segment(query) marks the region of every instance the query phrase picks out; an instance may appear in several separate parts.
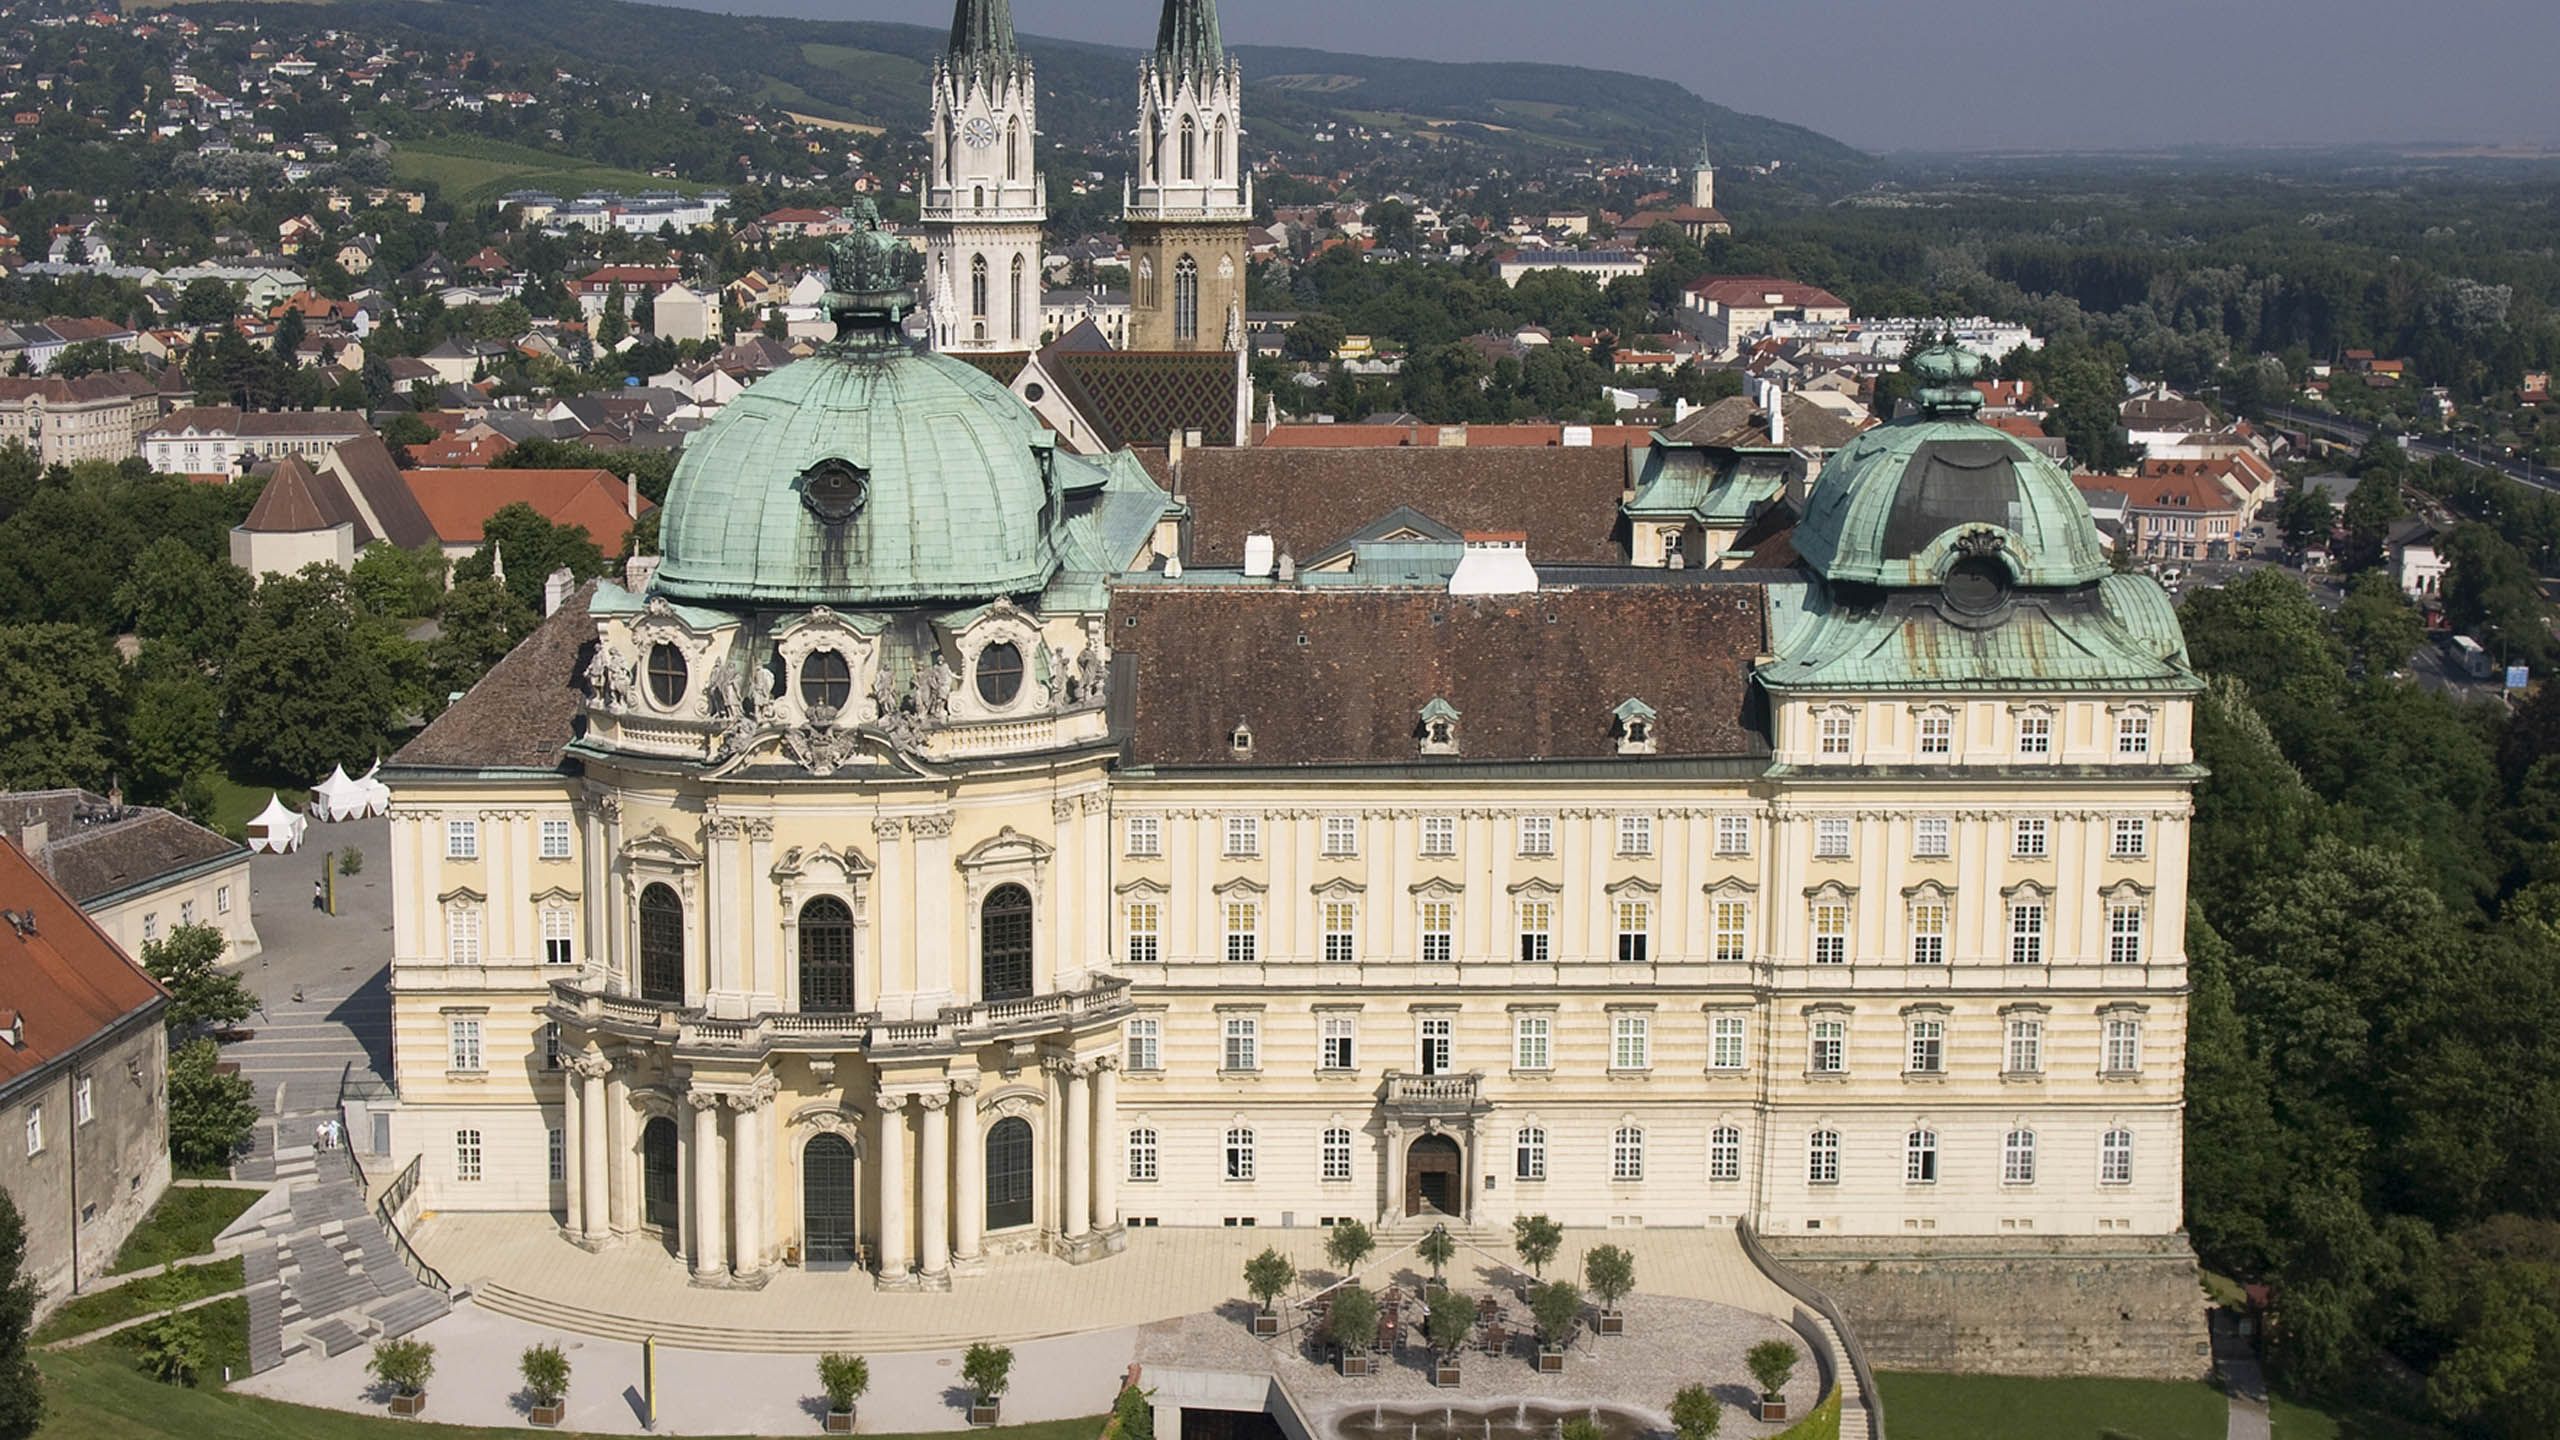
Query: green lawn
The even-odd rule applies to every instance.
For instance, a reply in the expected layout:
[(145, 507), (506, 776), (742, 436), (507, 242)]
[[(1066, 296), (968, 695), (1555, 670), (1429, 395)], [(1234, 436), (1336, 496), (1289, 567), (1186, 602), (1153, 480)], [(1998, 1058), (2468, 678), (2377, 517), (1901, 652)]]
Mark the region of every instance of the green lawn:
[(475, 136), (442, 136), (397, 142), (392, 159), (392, 176), (403, 183), (435, 183), (445, 199), (459, 204), (486, 202), (515, 189), (543, 189), (566, 199), (594, 189), (640, 190), (663, 189), (690, 192), (704, 188), (696, 183), (667, 179), (591, 163), (572, 156)]
[[(211, 1264), (182, 1267), (165, 1276), (142, 1277), (114, 1287), (78, 1296), (57, 1309), (33, 1335), (39, 1344), (76, 1336), (149, 1313), (165, 1304), (182, 1303), (239, 1288), (244, 1284), (243, 1260), (235, 1257)], [(179, 1288), (173, 1296), (162, 1289), (173, 1278)]]
[[(211, 776), (210, 783), (215, 797), (210, 827), (236, 840), (245, 837), (245, 825), (262, 810), (276, 791), (274, 787), (248, 785), (225, 776)], [(299, 808), (302, 796), (285, 797), (289, 807)]]
[(2204, 1383), (2095, 1379), (2043, 1379), (1882, 1371), (1876, 1376), (1893, 1440), (2096, 1440), (2116, 1434), (2131, 1440), (2223, 1440), (2227, 1433), (2226, 1397)]
[(2274, 1440), (2445, 1440), (2445, 1431), (2346, 1404), (2332, 1411), (2320, 1411), (2278, 1396), (2270, 1404), (2271, 1426)]
[(1839, 1395), (1836, 1391), (1812, 1412), (1783, 1431), (1774, 1440), (1839, 1440), (1841, 1421), (1841, 1407)]
[(260, 1190), (223, 1187), (171, 1187), (119, 1250), (111, 1273), (129, 1272), (204, 1253), (211, 1249), (215, 1236), (265, 1193)]

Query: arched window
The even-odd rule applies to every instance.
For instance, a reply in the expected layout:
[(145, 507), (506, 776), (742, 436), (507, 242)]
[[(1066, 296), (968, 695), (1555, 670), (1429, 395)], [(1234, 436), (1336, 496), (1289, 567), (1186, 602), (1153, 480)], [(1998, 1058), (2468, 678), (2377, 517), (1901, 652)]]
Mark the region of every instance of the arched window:
[(673, 887), (658, 882), (645, 888), (639, 901), (639, 983), (641, 996), (644, 1000), (680, 1003), (684, 996), (684, 906)]
[(2133, 1153), (2133, 1135), (2128, 1129), (2111, 1128), (2102, 1136), (2100, 1178), (2101, 1183), (2115, 1185), (2128, 1184), (2132, 1181)]
[(1223, 181), (1227, 174), (1228, 126), (1223, 116), (1214, 123), (1211, 159), (1213, 178)]
[(1645, 1136), (1642, 1128), (1631, 1126), (1619, 1127), (1614, 1133), (1612, 1148), (1612, 1179), (1619, 1181), (1641, 1181), (1644, 1177)]
[(1027, 1225), (1034, 1219), (1034, 1139), (1030, 1124), (1021, 1117), (1008, 1117), (998, 1120), (989, 1130), (985, 1141), (986, 1227), (990, 1231)]
[(943, 177), (946, 184), (950, 183), (956, 178), (956, 153), (958, 146), (956, 118), (946, 117), (942, 138)]
[(979, 338), (984, 338), (985, 324), (988, 312), (988, 295), (989, 275), (986, 257), (981, 254), (973, 257), (971, 268), (971, 313), (976, 325)]
[(1159, 1173), (1159, 1135), (1153, 1128), (1141, 1127), (1130, 1130), (1127, 1136), (1127, 1178), (1133, 1182), (1151, 1182), (1157, 1180)]
[(1809, 1136), (1807, 1178), (1810, 1184), (1837, 1184), (1840, 1176), (1840, 1137), (1837, 1131), (1817, 1130)]
[(1033, 908), (1029, 891), (1016, 883), (998, 886), (983, 902), (981, 914), (981, 961), (983, 998), (990, 1001), (1022, 998), (1031, 994), (1033, 975)]
[(1547, 1136), (1544, 1128), (1531, 1126), (1518, 1129), (1515, 1138), (1515, 1179), (1521, 1181), (1539, 1181), (1546, 1179), (1547, 1149)]
[(1152, 129), (1152, 142), (1149, 147), (1148, 168), (1149, 177), (1160, 183), (1164, 177), (1164, 155), (1170, 132), (1170, 121), (1160, 120)]
[(1323, 1132), (1320, 1145), (1320, 1178), (1328, 1182), (1346, 1182), (1352, 1178), (1352, 1139), (1350, 1130), (1343, 1127), (1329, 1127)]
[(2036, 1136), (2031, 1130), (2017, 1129), (2008, 1132), (2004, 1140), (2002, 1179), (2004, 1184), (2025, 1185), (2034, 1183), (2036, 1176)]
[(1193, 117), (1185, 116), (1181, 124), (1179, 159), (1181, 180), (1192, 181), (1196, 173), (1196, 125)]
[(973, 188), (973, 195), (972, 208), (983, 211), (985, 207), (985, 188), (981, 185)]
[(1024, 337), (1026, 299), (1025, 292), (1026, 268), (1024, 257), (1017, 253), (1011, 261), (1011, 339), (1019, 341)]
[(817, 896), (806, 903), (800, 911), (797, 928), (800, 1008), (804, 1011), (845, 1011), (856, 1007), (855, 982), (854, 927), (852, 913), (843, 901), (832, 896)]
[(1019, 180), (1021, 132), (1019, 116), (1007, 120), (1005, 175), (1008, 181)]
[(1711, 1131), (1709, 1150), (1709, 1181), (1733, 1182), (1740, 1179), (1741, 1133), (1737, 1127), (1719, 1126)]
[(1194, 339), (1198, 332), (1199, 297), (1198, 263), (1187, 253), (1179, 259), (1175, 268), (1174, 291), (1174, 331), (1177, 339)]
[(833, 712), (841, 710), (851, 697), (851, 672), (849, 663), (842, 653), (833, 649), (818, 649), (810, 652), (801, 662), (799, 680), (801, 698), (807, 706)]

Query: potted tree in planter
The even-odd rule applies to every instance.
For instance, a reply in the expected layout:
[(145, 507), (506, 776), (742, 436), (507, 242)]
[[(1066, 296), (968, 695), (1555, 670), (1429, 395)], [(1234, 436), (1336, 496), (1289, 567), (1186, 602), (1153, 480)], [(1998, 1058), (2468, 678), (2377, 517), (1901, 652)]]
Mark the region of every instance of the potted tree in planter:
[(1681, 1388), (1675, 1395), (1669, 1413), (1678, 1440), (1714, 1440), (1720, 1427), (1722, 1408), (1704, 1384), (1692, 1383)]
[(1585, 1257), (1584, 1274), (1587, 1285), (1600, 1304), (1597, 1333), (1604, 1335), (1623, 1335), (1626, 1317), (1617, 1308), (1619, 1300), (1632, 1291), (1634, 1283), (1634, 1262), (1631, 1254), (1621, 1247), (1604, 1244), (1593, 1249)]
[(1373, 1348), (1378, 1332), (1379, 1308), (1375, 1297), (1353, 1282), (1333, 1292), (1326, 1322), (1326, 1335), (1341, 1348), (1341, 1373), (1347, 1377), (1374, 1374)]
[(536, 1426), (557, 1427), (563, 1420), (571, 1367), (560, 1346), (553, 1344), (527, 1347), (520, 1359), (520, 1370), (529, 1400), (529, 1420)]
[(1273, 1302), (1296, 1280), (1296, 1270), (1293, 1262), (1269, 1246), (1245, 1264), (1244, 1279), (1248, 1290), (1257, 1299), (1258, 1307), (1252, 1323), (1254, 1334), (1259, 1337), (1276, 1336), (1279, 1332), (1279, 1317)]
[(1328, 1261), (1338, 1268), (1344, 1279), (1350, 1279), (1375, 1249), (1375, 1239), (1369, 1227), (1357, 1219), (1344, 1219), (1329, 1232), (1325, 1248)]
[(1460, 1292), (1445, 1290), (1431, 1298), (1426, 1319), (1428, 1337), (1435, 1350), (1433, 1384), (1442, 1387), (1457, 1387), (1461, 1382), (1460, 1357), (1476, 1323), (1476, 1307)]
[(1746, 1367), (1759, 1385), (1760, 1392), (1757, 1403), (1757, 1416), (1763, 1422), (1789, 1419), (1788, 1404), (1782, 1393), (1798, 1361), (1798, 1353), (1793, 1345), (1783, 1340), (1773, 1339), (1755, 1344), (1746, 1354)]
[(1432, 1269), (1428, 1284), (1428, 1293), (1435, 1296), (1447, 1289), (1443, 1271), (1455, 1254), (1455, 1241), (1444, 1225), (1435, 1225), (1417, 1244), (1417, 1255)]
[(374, 1346), (366, 1367), (377, 1381), (390, 1391), (389, 1407), (391, 1414), (414, 1417), (422, 1412), (426, 1397), (425, 1387), (433, 1371), (433, 1345), (423, 1341), (403, 1338), (379, 1341)]
[(1571, 1340), (1581, 1312), (1583, 1298), (1579, 1289), (1566, 1280), (1540, 1284), (1531, 1293), (1530, 1308), (1539, 1333), (1538, 1370), (1542, 1373), (1560, 1373), (1564, 1370), (1565, 1349)]
[(859, 1356), (838, 1352), (820, 1354), (816, 1363), (820, 1386), (829, 1403), (824, 1428), (827, 1434), (852, 1434), (856, 1424), (856, 1403), (867, 1391), (869, 1380), (867, 1360)]
[(972, 1345), (964, 1356), (962, 1370), (964, 1382), (972, 1389), (974, 1398), (969, 1410), (969, 1423), (973, 1426), (992, 1426), (998, 1423), (1000, 1397), (1008, 1382), (1010, 1369), (1014, 1356), (1011, 1348), (978, 1342)]
[(1513, 1223), (1516, 1252), (1535, 1277), (1543, 1278), (1543, 1265), (1552, 1261), (1560, 1249), (1562, 1238), (1562, 1227), (1544, 1214), (1516, 1216)]

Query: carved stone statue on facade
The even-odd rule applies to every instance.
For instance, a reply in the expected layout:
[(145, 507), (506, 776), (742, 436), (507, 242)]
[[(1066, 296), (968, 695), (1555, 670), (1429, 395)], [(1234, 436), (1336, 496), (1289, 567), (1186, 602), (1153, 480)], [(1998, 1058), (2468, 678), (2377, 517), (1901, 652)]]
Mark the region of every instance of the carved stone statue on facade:
[(724, 664), (715, 668), (707, 696), (709, 713), (715, 717), (739, 718), (745, 715), (741, 683), (734, 667)]
[(831, 774), (854, 757), (858, 744), (849, 732), (813, 725), (803, 725), (785, 732), (782, 743), (784, 752), (811, 775), (822, 777)]
[(951, 697), (959, 677), (938, 654), (921, 674), (921, 715), (929, 723), (940, 723), (948, 719)]
[(873, 718), (884, 723), (898, 712), (899, 698), (891, 677), (889, 666), (883, 661), (875, 665), (870, 694), (873, 707)]
[(749, 704), (749, 715), (755, 724), (761, 726), (772, 722), (777, 699), (778, 682), (770, 666), (758, 666), (753, 669), (754, 689)]
[(599, 641), (584, 674), (592, 703), (599, 709), (620, 710), (627, 703), (626, 672), (611, 646)]
[(1077, 658), (1077, 689), (1080, 702), (1088, 704), (1101, 704), (1106, 676), (1106, 668), (1098, 637), (1088, 631), (1085, 644)]
[(1062, 646), (1048, 647), (1049, 695), (1052, 708), (1062, 710), (1081, 697), (1075, 668), (1069, 652)]

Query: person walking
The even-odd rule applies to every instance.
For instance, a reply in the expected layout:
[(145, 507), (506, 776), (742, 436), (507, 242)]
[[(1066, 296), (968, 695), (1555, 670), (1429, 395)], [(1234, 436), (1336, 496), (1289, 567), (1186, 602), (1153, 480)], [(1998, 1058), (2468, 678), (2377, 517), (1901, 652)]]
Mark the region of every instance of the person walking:
[(327, 906), (326, 895), (326, 883), (324, 879), (315, 879), (312, 891), (311, 904), (315, 911), (326, 911)]

